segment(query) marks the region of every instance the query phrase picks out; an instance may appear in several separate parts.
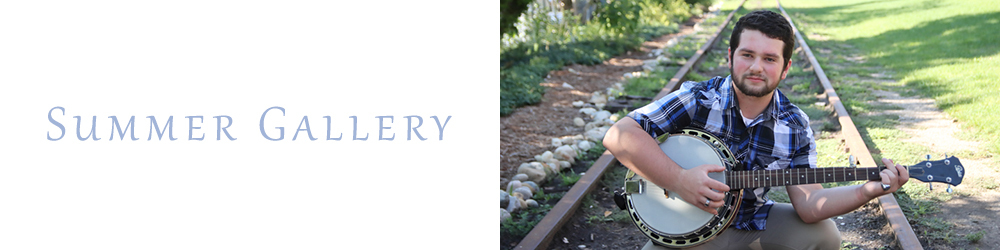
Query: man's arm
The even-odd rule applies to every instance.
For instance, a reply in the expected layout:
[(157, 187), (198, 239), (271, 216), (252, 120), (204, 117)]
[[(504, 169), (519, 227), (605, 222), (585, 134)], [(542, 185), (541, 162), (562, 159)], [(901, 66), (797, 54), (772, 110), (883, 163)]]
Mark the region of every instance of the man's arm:
[[(603, 145), (615, 156), (618, 161), (653, 184), (678, 193), (682, 199), (697, 206), (708, 213), (717, 214), (715, 209), (723, 205), (724, 194), (711, 190), (728, 191), (729, 187), (723, 183), (707, 177), (707, 173), (724, 171), (725, 167), (713, 165), (705, 165), (689, 169), (683, 169), (660, 150), (658, 143), (632, 118), (628, 117), (620, 120), (609, 129), (603, 140)], [(712, 200), (708, 207), (704, 206), (706, 198)]]
[[(789, 197), (796, 211), (802, 220), (807, 223), (815, 223), (831, 217), (847, 213), (856, 209), (871, 200), (882, 195), (894, 192), (907, 182), (909, 178), (908, 172), (902, 165), (894, 164), (892, 160), (883, 159), (886, 169), (880, 172), (881, 181), (870, 181), (861, 185), (847, 186), (825, 189), (819, 184), (811, 184), (786, 186)], [(881, 184), (889, 184), (890, 188), (884, 191)]]

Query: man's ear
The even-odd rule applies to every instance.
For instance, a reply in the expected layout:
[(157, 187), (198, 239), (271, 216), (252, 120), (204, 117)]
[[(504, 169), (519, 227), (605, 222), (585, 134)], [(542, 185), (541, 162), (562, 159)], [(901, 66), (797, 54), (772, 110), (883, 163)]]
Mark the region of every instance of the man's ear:
[(726, 60), (727, 58), (727, 64), (731, 70), (733, 67), (731, 48), (732, 47), (728, 48), (727, 49), (727, 55)]
[(791, 66), (791, 64), (792, 62), (790, 58), (785, 67), (785, 71), (784, 69), (781, 76), (781, 80), (784, 80), (786, 77), (789, 70), (790, 72)]

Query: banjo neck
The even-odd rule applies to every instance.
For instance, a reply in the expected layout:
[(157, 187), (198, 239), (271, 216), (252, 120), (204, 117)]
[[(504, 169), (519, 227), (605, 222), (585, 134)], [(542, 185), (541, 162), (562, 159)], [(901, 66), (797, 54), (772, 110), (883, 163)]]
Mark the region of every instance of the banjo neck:
[(882, 179), (879, 175), (881, 167), (860, 168), (844, 167), (829, 167), (827, 168), (803, 168), (772, 170), (730, 171), (726, 173), (726, 184), (733, 190), (751, 188), (807, 184), (850, 181), (865, 180), (877, 181)]
[[(812, 168), (803, 168), (772, 170), (728, 171), (725, 176), (726, 183), (732, 190), (751, 188), (807, 184), (852, 181), (862, 180), (877, 181), (881, 180), (879, 172), (886, 168), (883, 166), (866, 168), (844, 167)], [(906, 167), (910, 177), (925, 182), (939, 182), (951, 185), (961, 184), (965, 171), (958, 158), (952, 156), (942, 160), (932, 161), (926, 161)]]

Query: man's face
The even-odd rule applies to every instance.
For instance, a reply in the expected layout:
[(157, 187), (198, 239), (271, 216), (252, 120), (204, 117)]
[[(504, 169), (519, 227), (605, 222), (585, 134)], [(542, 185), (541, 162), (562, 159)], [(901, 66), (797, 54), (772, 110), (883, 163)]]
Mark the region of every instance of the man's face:
[(756, 97), (763, 97), (769, 95), (777, 86), (779, 81), (785, 78), (787, 72), (783, 67), (790, 62), (785, 62), (782, 53), (784, 42), (780, 40), (771, 38), (756, 30), (745, 29), (740, 37), (739, 47), (734, 51), (729, 51), (731, 59), (731, 72), (733, 80), (739, 91), (746, 95)]

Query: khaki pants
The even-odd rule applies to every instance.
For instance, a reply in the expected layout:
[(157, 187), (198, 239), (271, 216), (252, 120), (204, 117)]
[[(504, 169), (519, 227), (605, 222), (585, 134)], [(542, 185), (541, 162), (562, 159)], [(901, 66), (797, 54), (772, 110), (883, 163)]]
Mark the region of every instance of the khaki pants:
[[(775, 203), (770, 210), (767, 221), (766, 230), (756, 231), (751, 231), (729, 228), (710, 241), (687, 249), (691, 250), (714, 249), (820, 249), (840, 249), (841, 243), (841, 236), (834, 221), (828, 219), (812, 224), (806, 224), (798, 216), (791, 204), (785, 203)], [(649, 240), (642, 249), (647, 250), (654, 250), (671, 249), (655, 245)]]

